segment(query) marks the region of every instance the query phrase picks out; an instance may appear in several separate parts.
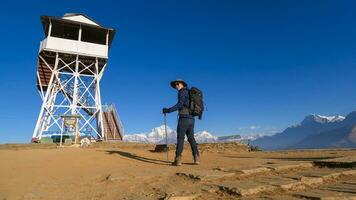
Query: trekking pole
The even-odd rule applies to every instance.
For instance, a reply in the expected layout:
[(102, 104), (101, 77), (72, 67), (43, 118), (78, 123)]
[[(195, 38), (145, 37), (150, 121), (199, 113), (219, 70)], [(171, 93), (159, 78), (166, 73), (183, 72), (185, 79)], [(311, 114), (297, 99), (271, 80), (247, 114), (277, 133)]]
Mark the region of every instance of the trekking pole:
[(164, 113), (164, 118), (165, 132), (166, 145), (167, 157), (166, 158), (168, 163), (168, 150), (169, 152), (168, 145), (168, 141), (167, 130), (166, 113)]

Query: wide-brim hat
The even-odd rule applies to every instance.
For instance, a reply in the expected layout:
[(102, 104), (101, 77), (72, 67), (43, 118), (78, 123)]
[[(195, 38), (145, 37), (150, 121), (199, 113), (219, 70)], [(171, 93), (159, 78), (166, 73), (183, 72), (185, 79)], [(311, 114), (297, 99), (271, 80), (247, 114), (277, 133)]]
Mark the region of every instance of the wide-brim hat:
[(178, 79), (171, 81), (170, 84), (172, 88), (175, 88), (175, 85), (178, 81), (178, 83), (182, 83), (184, 87), (187, 87), (187, 83), (183, 80), (181, 79)]

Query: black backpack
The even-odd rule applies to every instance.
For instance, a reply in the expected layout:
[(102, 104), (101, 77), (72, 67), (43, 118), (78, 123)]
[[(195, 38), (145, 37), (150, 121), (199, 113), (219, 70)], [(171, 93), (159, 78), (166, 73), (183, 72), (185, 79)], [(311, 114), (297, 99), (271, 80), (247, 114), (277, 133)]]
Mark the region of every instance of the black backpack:
[(192, 87), (189, 91), (189, 110), (191, 115), (194, 116), (199, 116), (197, 117), (201, 120), (202, 119), (202, 115), (204, 110), (203, 95), (202, 91), (195, 87)]

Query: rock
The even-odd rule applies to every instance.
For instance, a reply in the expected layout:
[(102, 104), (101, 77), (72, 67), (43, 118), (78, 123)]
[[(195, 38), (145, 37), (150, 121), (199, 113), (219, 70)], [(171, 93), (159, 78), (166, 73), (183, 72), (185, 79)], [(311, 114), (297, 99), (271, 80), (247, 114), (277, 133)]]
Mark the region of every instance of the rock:
[(328, 175), (323, 175), (321, 178), (325, 181), (331, 180), (339, 178), (342, 174), (341, 172), (334, 172), (336, 173), (326, 174)]
[(301, 180), (299, 180), (303, 183), (302, 184), (309, 186), (315, 186), (319, 185), (323, 183), (323, 179), (318, 177), (301, 177)]
[(338, 168), (349, 168), (356, 167), (356, 156), (346, 156), (348, 157), (343, 157), (331, 159), (327, 159), (316, 161), (314, 161), (314, 164), (317, 166), (323, 167)]
[(345, 175), (349, 176), (350, 175), (356, 175), (356, 170), (350, 170), (346, 171), (343, 171), (342, 174)]
[(272, 170), (266, 167), (260, 167), (258, 168), (249, 169), (243, 170), (238, 170), (241, 172), (245, 175), (252, 175), (262, 173), (269, 172)]
[(90, 140), (88, 138), (84, 138), (80, 140), (80, 147), (85, 148), (85, 147), (89, 147), (91, 144)]
[(305, 188), (302, 182), (293, 179), (276, 176), (270, 176), (268, 177), (264, 177), (258, 178), (257, 177), (256, 182), (259, 182), (272, 185), (278, 187), (283, 190), (290, 190), (303, 189)]
[(300, 179), (302, 177), (318, 177), (320, 178), (325, 177), (325, 178), (329, 176), (331, 177), (337, 175), (336, 173), (340, 173), (344, 171), (343, 169), (337, 169), (319, 168), (314, 168), (316, 169), (309, 170), (305, 170), (298, 172), (295, 173), (294, 176), (296, 179)]
[(282, 165), (278, 164), (270, 166), (265, 166), (268, 168), (278, 172), (281, 171), (291, 170), (296, 169), (312, 168), (313, 166), (313, 164), (311, 163), (299, 163), (301, 164), (286, 165)]
[(107, 181), (111, 182), (116, 181), (120, 181), (125, 180), (125, 177), (114, 177), (110, 174), (106, 176), (105, 176), (104, 180)]
[(188, 172), (179, 172), (175, 175), (187, 177), (191, 179), (199, 180), (203, 181), (208, 180), (214, 180), (227, 177), (231, 177), (237, 175), (234, 173), (228, 173), (223, 171), (211, 170), (198, 170), (200, 171)]
[(166, 152), (170, 150), (168, 145), (164, 144), (158, 144), (154, 147), (156, 148), (151, 152)]
[(355, 194), (356, 197), (356, 183), (351, 181), (347, 181), (342, 183), (337, 183), (329, 185), (322, 187), (322, 189), (339, 192), (350, 193)]
[(195, 195), (180, 196), (172, 196), (165, 198), (168, 200), (193, 200), (199, 197), (201, 195), (199, 194), (193, 194)]
[(309, 191), (297, 192), (293, 194), (294, 196), (302, 198), (320, 200), (356, 200), (356, 195), (352, 194), (345, 193), (333, 192), (325, 190), (313, 190)]
[(218, 191), (218, 188), (214, 187), (204, 187), (204, 185), (201, 189), (203, 192), (214, 193)]
[(243, 196), (248, 196), (258, 194), (262, 192), (269, 192), (278, 189), (277, 187), (268, 184), (260, 183), (253, 181), (244, 181), (240, 182), (232, 181), (227, 181), (229, 182), (225, 182), (218, 184), (219, 189), (222, 191), (232, 195)]
[[(272, 195), (265, 195), (261, 198), (259, 199), (262, 200), (301, 200), (300, 198), (289, 195), (278, 194), (278, 196)], [(254, 198), (252, 199), (251, 197), (251, 200), (258, 200)]]

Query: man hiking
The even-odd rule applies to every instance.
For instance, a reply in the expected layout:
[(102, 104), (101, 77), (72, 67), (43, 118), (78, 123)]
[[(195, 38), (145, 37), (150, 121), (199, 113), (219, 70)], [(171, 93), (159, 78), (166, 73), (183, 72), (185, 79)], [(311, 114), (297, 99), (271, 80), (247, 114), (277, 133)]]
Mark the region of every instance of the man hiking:
[(194, 164), (200, 164), (200, 159), (196, 141), (194, 137), (194, 127), (195, 121), (194, 116), (190, 113), (189, 106), (189, 91), (187, 87), (187, 83), (184, 80), (178, 79), (170, 83), (171, 87), (178, 91), (178, 100), (177, 104), (170, 108), (163, 108), (163, 112), (164, 114), (173, 112), (178, 110), (179, 118), (177, 128), (177, 140), (175, 161), (171, 164), (175, 166), (179, 166), (183, 163), (181, 162), (184, 143), (185, 135), (187, 135), (188, 141), (190, 144), (194, 160)]

